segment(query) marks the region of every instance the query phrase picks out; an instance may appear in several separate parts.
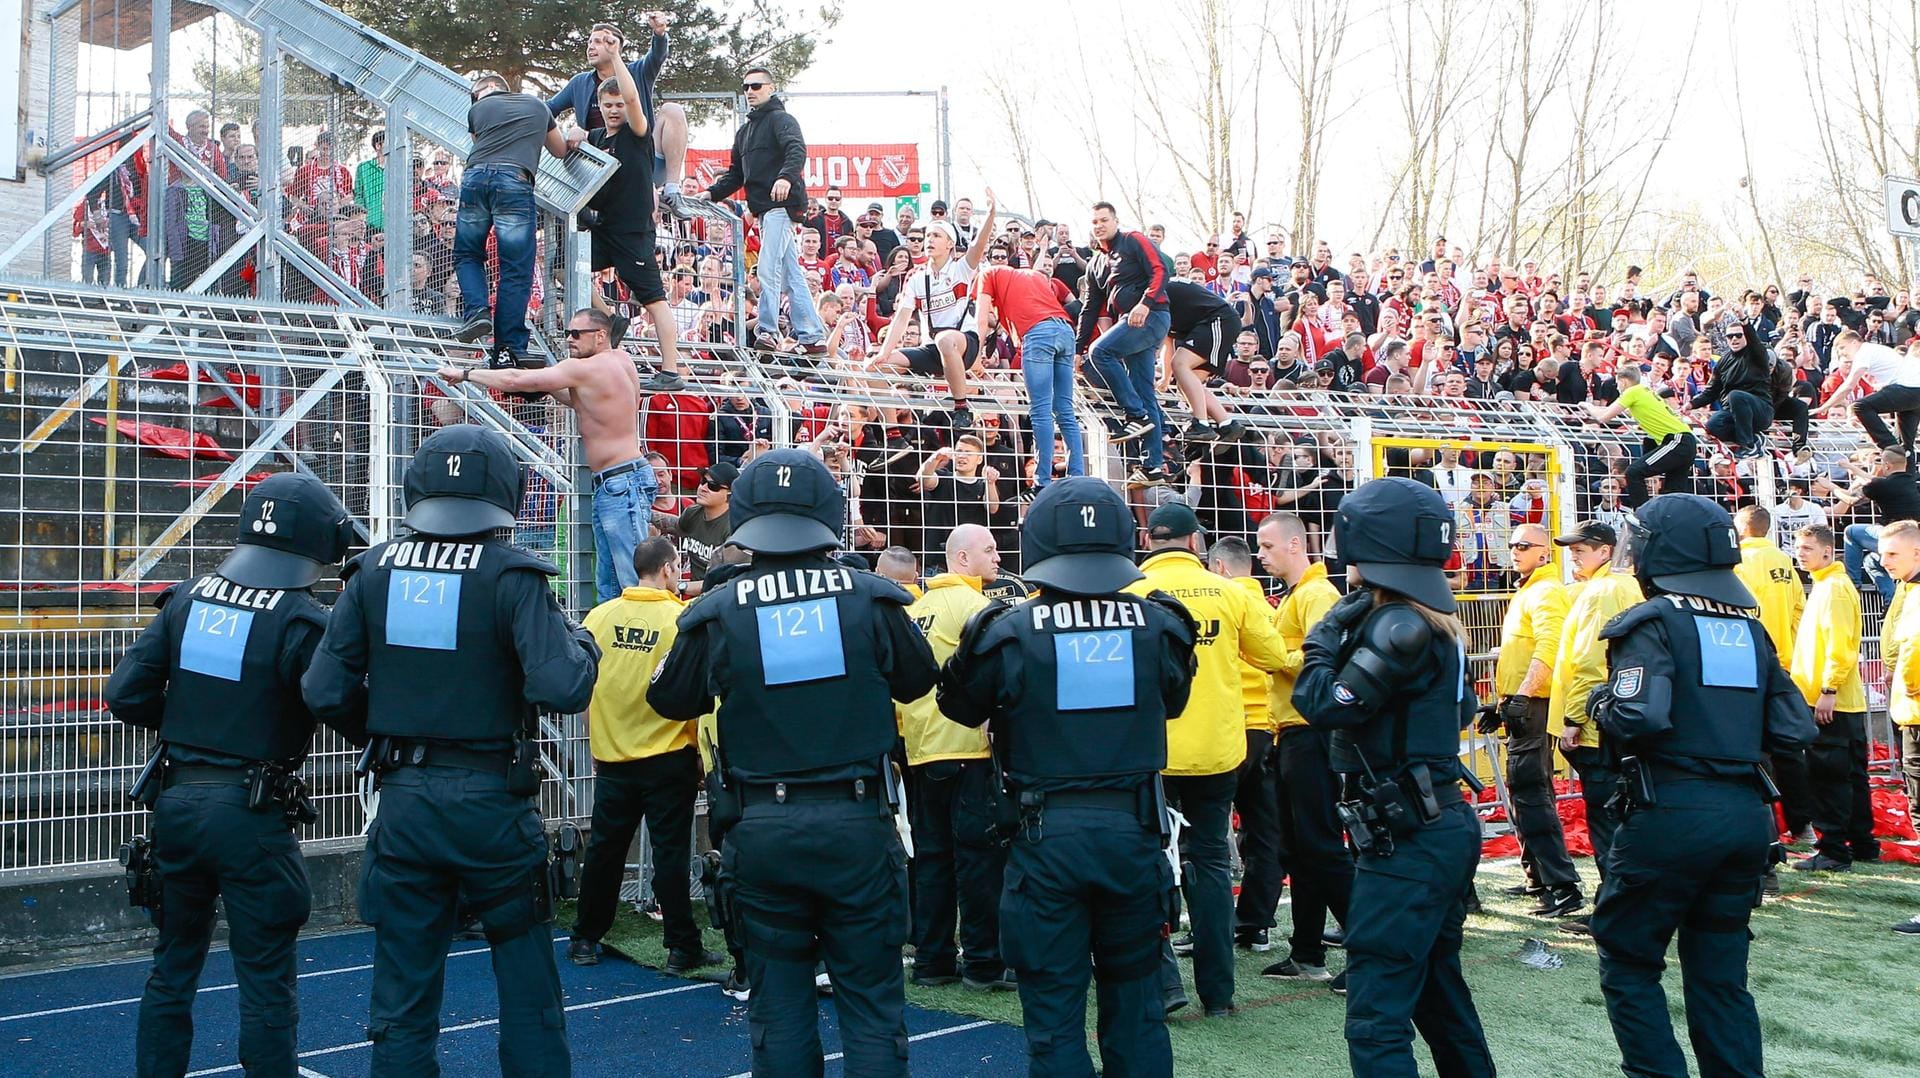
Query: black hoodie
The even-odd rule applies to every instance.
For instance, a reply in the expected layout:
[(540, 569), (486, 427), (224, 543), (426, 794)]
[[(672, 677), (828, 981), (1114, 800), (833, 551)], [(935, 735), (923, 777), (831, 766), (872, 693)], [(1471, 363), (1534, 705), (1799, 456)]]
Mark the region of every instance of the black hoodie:
[[(728, 168), (715, 180), (708, 194), (717, 203), (744, 186), (749, 210), (756, 218), (775, 208), (784, 208), (792, 221), (799, 221), (808, 204), (803, 172), (806, 161), (806, 143), (797, 120), (785, 110), (784, 102), (776, 96), (751, 111), (746, 121), (736, 132)], [(791, 183), (785, 203), (776, 205), (770, 192), (775, 181), (783, 176)]]

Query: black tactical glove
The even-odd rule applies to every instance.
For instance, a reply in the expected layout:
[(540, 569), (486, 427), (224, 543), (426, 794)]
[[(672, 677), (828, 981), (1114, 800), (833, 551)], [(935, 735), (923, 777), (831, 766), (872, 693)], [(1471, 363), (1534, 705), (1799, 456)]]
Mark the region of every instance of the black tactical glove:
[(1505, 720), (1498, 706), (1490, 703), (1481, 706), (1477, 711), (1476, 728), (1480, 733), (1490, 735), (1498, 733), (1505, 724)]
[(1527, 697), (1516, 695), (1504, 697), (1500, 704), (1500, 711), (1506, 722), (1510, 725), (1523, 722), (1527, 719), (1532, 701)]

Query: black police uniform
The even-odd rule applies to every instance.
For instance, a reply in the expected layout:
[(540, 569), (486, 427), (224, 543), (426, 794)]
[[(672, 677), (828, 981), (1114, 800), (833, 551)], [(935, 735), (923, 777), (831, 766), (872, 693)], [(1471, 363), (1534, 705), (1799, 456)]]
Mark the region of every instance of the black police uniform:
[(1673, 1034), (1661, 978), (1669, 943), (1677, 930), (1690, 1038), (1703, 1075), (1761, 1075), (1761, 1028), (1747, 982), (1750, 910), (1757, 905), (1777, 834), (1761, 767), (1768, 753), (1803, 748), (1818, 736), (1810, 712), (1751, 611), (1755, 600), (1730, 570), (1741, 562), (1737, 536), (1726, 510), (1701, 496), (1671, 493), (1641, 507), (1629, 544), (1647, 600), (1613, 619), (1600, 635), (1608, 641), (1609, 683), (1594, 692), (1589, 708), (1621, 756), (1621, 815), (1592, 922), (1604, 999), (1628, 1075), (1686, 1076), (1688, 1066)]
[(500, 1001), (499, 1059), (504, 1075), (563, 1075), (571, 1070), (552, 938), (545, 835), (532, 795), (538, 790), (537, 754), (528, 738), (536, 707), (572, 713), (588, 706), (599, 653), (589, 633), (567, 621), (547, 583), (556, 568), (494, 536), (514, 520), (525, 482), (506, 439), (474, 425), (441, 428), (420, 444), (404, 480), (411, 537), (381, 543), (349, 563), (333, 620), (303, 684), (308, 703), (323, 717), (358, 703), (364, 694), (372, 745), (366, 759), (379, 776), (380, 810), (369, 828), (359, 896), (360, 916), (377, 929), (368, 1035), (373, 1043), (371, 1074), (426, 1078), (439, 1073), (435, 1055), (448, 945), (463, 913), (476, 917), (489, 942)]
[(744, 940), (751, 991), (749, 1018), (755, 1075), (818, 1075), (823, 1067), (814, 983), (816, 957), (823, 952), (832, 980), (848, 1074), (905, 1075), (908, 1055), (901, 949), (910, 928), (904, 852), (895, 829), (887, 758), (897, 736), (892, 702), (916, 700), (932, 688), (938, 673), (929, 646), (906, 613), (911, 595), (878, 575), (845, 567), (829, 556), (845, 518), (844, 496), (823, 464), (802, 450), (777, 450), (754, 459), (735, 483), (731, 508), (737, 526), (729, 541), (754, 553), (753, 564), (698, 599), (680, 618), (678, 638), (648, 692), (648, 701), (664, 717), (692, 719), (710, 710), (717, 695), (717, 774), (709, 778), (710, 813), (738, 818), (725, 831), (721, 875)]
[[(1348, 989), (1346, 1031), (1353, 1074), (1411, 1078), (1417, 1073), (1411, 1038), (1417, 1026), (1443, 1078), (1496, 1073), (1459, 959), (1467, 897), (1481, 853), (1480, 822), (1460, 790), (1459, 737), (1478, 704), (1466, 676), (1464, 637), (1440, 630), (1401, 596), (1446, 615), (1456, 608), (1441, 568), (1452, 546), (1452, 517), (1436, 492), (1410, 479), (1384, 478), (1365, 483), (1344, 499), (1335, 522), (1336, 544), (1371, 588), (1358, 588), (1334, 606), (1305, 638), (1303, 667), (1291, 699), (1312, 727), (1331, 730), (1330, 760), (1348, 792), (1340, 810), (1359, 852), (1346, 925)], [(1373, 588), (1387, 593), (1376, 605)]]
[[(110, 710), (125, 723), (158, 731), (157, 765), (134, 793), (154, 809), (152, 844), (162, 894), (152, 914), (161, 932), (141, 1003), (136, 1039), (136, 1072), (141, 1076), (182, 1075), (187, 1071), (192, 1035), (192, 1004), (215, 924), (215, 898), (224, 902), (240, 1006), (239, 1061), (248, 1074), (291, 1074), (295, 1070), (296, 938), (310, 911), (311, 891), (292, 827), (305, 796), (287, 783), (307, 753), (315, 721), (300, 697), (300, 682), (327, 625), (327, 612), (308, 591), (325, 565), (338, 561), (352, 540), (351, 521), (338, 499), (317, 479), (289, 472), (257, 484), (243, 504), (236, 550), (214, 572), (169, 588), (156, 600), (159, 612), (115, 669), (105, 691)], [(351, 739), (363, 741), (361, 714), (343, 710), (330, 723)]]
[(1076, 476), (1051, 483), (1035, 498), (1021, 530), (1026, 579), (1039, 591), (1014, 607), (988, 607), (973, 618), (942, 674), (939, 704), (946, 716), (967, 725), (989, 724), (1006, 778), (1014, 837), (1004, 875), (1000, 927), (1003, 958), (1017, 973), (1032, 1076), (1086, 1076), (1095, 1073), (1086, 1046), (1084, 1013), (1090, 971), (1098, 981), (1098, 1038), (1105, 1074), (1171, 1075), (1172, 1061), (1158, 972), (1172, 886), (1160, 773), (1167, 760), (1166, 722), (1185, 708), (1195, 667), (1196, 626), (1180, 603), (1161, 592), (1136, 597), (1120, 590), (1142, 576), (1132, 562), (1134, 525), (1123, 498), (1102, 480)]

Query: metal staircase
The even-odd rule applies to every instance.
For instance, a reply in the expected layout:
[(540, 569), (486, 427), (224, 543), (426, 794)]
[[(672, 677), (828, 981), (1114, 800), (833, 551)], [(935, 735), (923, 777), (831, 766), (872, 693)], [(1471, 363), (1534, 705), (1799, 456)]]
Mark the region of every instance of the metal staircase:
[[(457, 147), (467, 145), (468, 82), (456, 73), (316, 0), (206, 0), (216, 8), (261, 29), (272, 29), (280, 46), (304, 64), (381, 104), (442, 145)], [(542, 207), (557, 214), (576, 214), (617, 166), (611, 157), (585, 144), (563, 161), (543, 155), (535, 192)]]

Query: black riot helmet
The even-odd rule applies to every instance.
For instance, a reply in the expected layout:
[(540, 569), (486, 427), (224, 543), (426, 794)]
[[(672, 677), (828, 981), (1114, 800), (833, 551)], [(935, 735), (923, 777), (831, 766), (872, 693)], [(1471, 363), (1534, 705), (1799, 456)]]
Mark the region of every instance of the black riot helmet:
[(831, 472), (817, 456), (800, 449), (780, 449), (765, 453), (752, 460), (733, 482), (728, 512), (735, 528), (727, 541), (755, 554), (790, 555), (833, 549), (841, 544), (841, 530), (846, 521), (845, 494)]
[(1758, 603), (1732, 570), (1741, 563), (1740, 541), (1728, 510), (1711, 500), (1694, 494), (1663, 494), (1642, 505), (1629, 520), (1628, 548), (1637, 577), (1668, 593), (1699, 597), (1739, 607), (1754, 608)]
[(504, 435), (476, 425), (461, 424), (438, 429), (420, 444), (404, 476), (405, 524), (419, 533), (437, 536), (468, 536), (514, 526), (525, 488), (525, 476)]
[(1022, 525), (1021, 546), (1025, 581), (1071, 595), (1103, 595), (1113, 593), (1144, 577), (1133, 561), (1136, 528), (1125, 499), (1106, 482), (1090, 476), (1064, 478), (1048, 484), (1035, 498)]
[(306, 474), (290, 472), (273, 475), (255, 486), (243, 503), (234, 551), (219, 565), (219, 575), (245, 588), (288, 589), (311, 587), (325, 567), (341, 560), (355, 537), (353, 521), (341, 502), (323, 482)]
[(1365, 482), (1342, 499), (1334, 524), (1335, 543), (1341, 559), (1357, 567), (1368, 584), (1401, 594), (1440, 613), (1453, 613), (1458, 608), (1443, 568), (1453, 548), (1454, 517), (1437, 491), (1411, 479), (1390, 476)]

